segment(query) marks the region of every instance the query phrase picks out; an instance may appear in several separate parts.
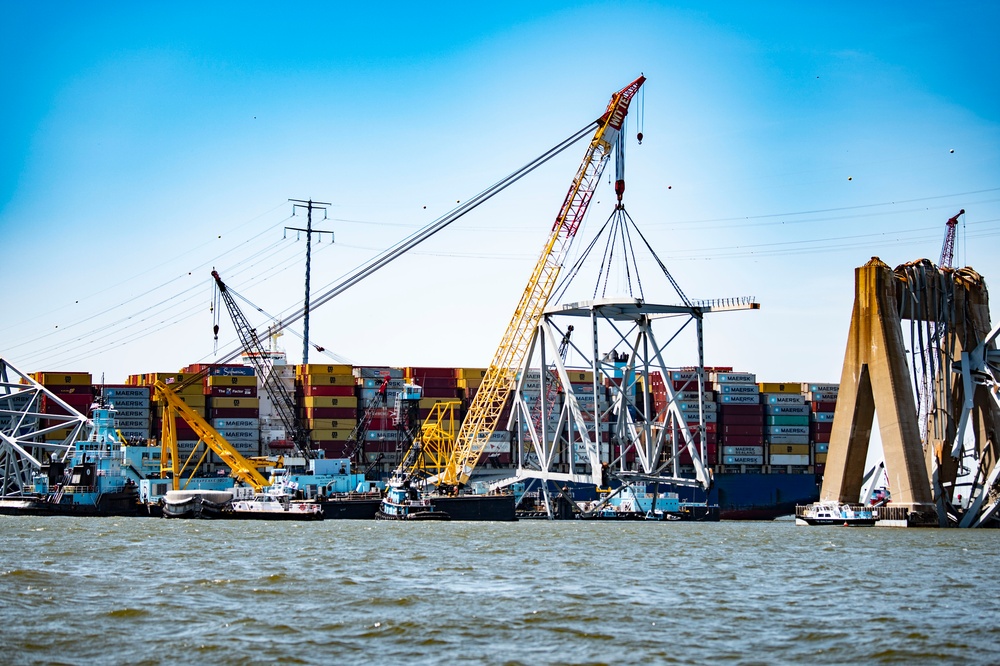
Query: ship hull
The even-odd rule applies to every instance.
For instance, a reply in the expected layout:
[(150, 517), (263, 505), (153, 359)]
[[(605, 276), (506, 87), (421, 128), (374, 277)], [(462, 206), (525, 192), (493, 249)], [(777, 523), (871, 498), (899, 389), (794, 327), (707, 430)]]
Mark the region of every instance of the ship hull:
[(461, 495), (457, 496), (436, 496), (432, 497), (435, 508), (448, 514), (453, 521), (497, 521), (501, 522), (517, 520), (515, 509), (515, 499), (513, 495)]
[(72, 496), (64, 495), (59, 502), (50, 501), (52, 496), (12, 496), (0, 497), (0, 515), (69, 516), (97, 517), (104, 516), (132, 516), (141, 515), (137, 492), (132, 491), (104, 493), (95, 503), (75, 503)]

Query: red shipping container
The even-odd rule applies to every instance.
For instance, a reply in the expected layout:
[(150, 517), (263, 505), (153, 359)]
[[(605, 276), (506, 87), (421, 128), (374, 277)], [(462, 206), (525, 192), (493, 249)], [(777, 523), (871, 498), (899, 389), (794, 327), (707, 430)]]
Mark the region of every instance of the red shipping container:
[(832, 432), (833, 422), (811, 422), (810, 425), (810, 432), (814, 434), (817, 433), (828, 433)]
[(758, 435), (754, 436), (748, 435), (724, 435), (719, 437), (719, 442), (724, 445), (739, 446), (763, 446), (763, 435)]
[(763, 426), (763, 414), (755, 415), (745, 415), (724, 413), (726, 414), (720, 414), (721, 424), (739, 426), (753, 426), (751, 425)]
[(812, 433), (810, 436), (811, 441), (818, 443), (829, 443), (831, 438), (832, 433), (828, 432), (824, 433)]
[(326, 458), (346, 458), (354, 445), (344, 440), (321, 440), (312, 442), (313, 448), (322, 449), (325, 453)]
[(732, 415), (743, 416), (759, 414), (763, 414), (765, 405), (761, 404), (735, 404), (721, 403), (719, 407), (720, 418), (724, 420), (727, 417)]
[(94, 387), (89, 385), (52, 385), (44, 387), (50, 392), (59, 396), (62, 398), (67, 395), (94, 395)]
[(827, 463), (817, 463), (815, 466), (815, 473), (818, 475), (823, 475), (825, 472), (825, 464)]
[(461, 391), (456, 388), (430, 388), (424, 387), (421, 395), (425, 398), (461, 398)]
[(759, 437), (763, 435), (763, 425), (731, 425), (727, 423), (721, 426), (720, 432), (726, 436), (735, 435), (739, 436), (743, 435)]
[(810, 403), (812, 412), (829, 412), (831, 413), (835, 411), (836, 405), (836, 401), (823, 401), (821, 402), (814, 402)]
[(307, 407), (302, 409), (301, 416), (308, 419), (346, 419), (357, 418), (358, 412), (356, 408), (350, 407), (325, 407), (319, 408)]
[(324, 397), (328, 396), (347, 397), (355, 395), (356, 385), (344, 384), (346, 385), (314, 385), (306, 384), (296, 389), (296, 395), (300, 397), (302, 396), (311, 397)]
[(234, 419), (245, 418), (257, 418), (259, 415), (259, 410), (256, 408), (211, 408), (211, 418), (230, 418)]
[(428, 376), (417, 382), (425, 389), (425, 396), (427, 389), (453, 389), (457, 388), (457, 379), (453, 376), (448, 378), (442, 377), (435, 377)]
[(448, 378), (454, 381), (456, 368), (411, 367), (405, 370), (404, 375), (409, 378)]

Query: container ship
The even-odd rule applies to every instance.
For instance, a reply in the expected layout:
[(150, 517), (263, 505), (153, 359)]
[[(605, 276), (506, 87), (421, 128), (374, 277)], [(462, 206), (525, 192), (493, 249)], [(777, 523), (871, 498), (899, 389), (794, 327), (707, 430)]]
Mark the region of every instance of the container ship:
[[(441, 404), (452, 403), (459, 423), (486, 370), (482, 368), (447, 368), (363, 366), (340, 364), (285, 365), (282, 352), (273, 352), (271, 372), (294, 397), (296, 413), (311, 436), (312, 445), (325, 458), (355, 469), (336, 482), (339, 469), (324, 468), (324, 483), (310, 483), (308, 470), (289, 481), (302, 489), (301, 495), (323, 502), (325, 518), (373, 518), (378, 506), (378, 485), (388, 479), (406, 452), (414, 428)], [(818, 500), (838, 388), (836, 384), (759, 382), (753, 373), (733, 371), (730, 367), (707, 368), (703, 390), (707, 459), (714, 478), (709, 492), (675, 487), (680, 501), (717, 505), (719, 518), (726, 520), (765, 520), (794, 513), (794, 506)], [(158, 380), (178, 387), (178, 396), (246, 457), (289, 455), (289, 438), (253, 367), (246, 365), (195, 365), (173, 372), (154, 372), (130, 375), (124, 384), (72, 386), (89, 403), (100, 392), (115, 403), (118, 433), (130, 444), (123, 467), (131, 488), (144, 480), (159, 481), (159, 447), (142, 445), (159, 437), (164, 409), (151, 387)], [(514, 520), (514, 506), (509, 497), (439, 496), (440, 508), (458, 520)], [(494, 479), (517, 469), (517, 432), (495, 431), (476, 471)], [(697, 404), (697, 395), (689, 395), (691, 369), (679, 369), (664, 377), (652, 375), (649, 390), (658, 413), (666, 406), (668, 381), (689, 422), (697, 422), (697, 414), (687, 411)], [(211, 486), (227, 482), (228, 467), (217, 455), (205, 455), (198, 476)], [(179, 457), (190, 456), (199, 443), (198, 433), (180, 421), (176, 426)], [(420, 386), (419, 398), (409, 402), (413, 422), (406, 422), (398, 408), (407, 386)], [(576, 501), (590, 500), (591, 490), (573, 489)], [(593, 382), (589, 369), (578, 372), (583, 383)], [(70, 376), (66, 373), (36, 373), (40, 377)], [(691, 461), (681, 452), (681, 470)], [(568, 456), (564, 468), (570, 471), (572, 464)], [(362, 489), (356, 480), (370, 483)]]

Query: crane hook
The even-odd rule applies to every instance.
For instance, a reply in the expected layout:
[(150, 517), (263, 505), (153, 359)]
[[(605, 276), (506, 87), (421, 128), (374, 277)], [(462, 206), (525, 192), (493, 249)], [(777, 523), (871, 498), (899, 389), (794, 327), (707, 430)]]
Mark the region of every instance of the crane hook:
[(641, 131), (637, 133), (637, 140), (639, 145), (641, 145), (643, 138), (643, 134)]

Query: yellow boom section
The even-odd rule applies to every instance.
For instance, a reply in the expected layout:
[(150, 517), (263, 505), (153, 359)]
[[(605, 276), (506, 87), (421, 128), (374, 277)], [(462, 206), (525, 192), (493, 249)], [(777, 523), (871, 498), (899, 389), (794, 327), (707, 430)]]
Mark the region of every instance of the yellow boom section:
[(455, 486), (466, 482), (486, 447), (515, 382), (517, 370), (524, 360), (532, 334), (551, 295), (567, 252), (583, 218), (621, 128), (632, 97), (645, 80), (642, 76), (612, 96), (607, 112), (596, 122), (597, 129), (571, 186), (512, 318), (459, 431), (452, 454), (438, 481), (439, 485)]
[(179, 489), (180, 474), (177, 463), (178, 455), (175, 419), (179, 415), (195, 432), (201, 441), (218, 456), (230, 469), (233, 477), (259, 491), (270, 483), (258, 472), (254, 463), (243, 456), (234, 448), (203, 418), (190, 407), (167, 385), (157, 380), (153, 386), (157, 396), (164, 404), (161, 449), (161, 472), (171, 471), (174, 481), (174, 490)]

